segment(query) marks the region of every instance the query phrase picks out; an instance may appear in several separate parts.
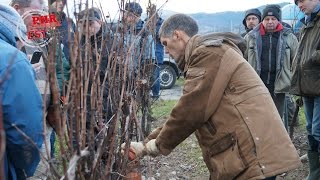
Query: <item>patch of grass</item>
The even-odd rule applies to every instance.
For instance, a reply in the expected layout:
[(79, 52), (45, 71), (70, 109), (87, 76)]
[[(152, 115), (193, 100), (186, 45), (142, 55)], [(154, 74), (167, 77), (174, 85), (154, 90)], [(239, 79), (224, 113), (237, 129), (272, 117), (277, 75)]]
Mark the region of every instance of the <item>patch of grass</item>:
[[(57, 172), (59, 175), (63, 175), (64, 173), (62, 161), (63, 161), (62, 159), (60, 143), (60, 139), (59, 139), (57, 134), (55, 134), (55, 138), (54, 147), (55, 148), (54, 157), (56, 160), (55, 169), (56, 167)], [(65, 140), (62, 140), (63, 143), (62, 143), (65, 150), (65, 151), (69, 151), (67, 149), (67, 145)], [(67, 167), (68, 165), (69, 161), (68, 163), (67, 161)]]
[(192, 174), (193, 174), (191, 178), (196, 178), (205, 176), (208, 174), (208, 170), (206, 165), (203, 160), (202, 153), (195, 136), (193, 133), (190, 137), (189, 137), (179, 145), (179, 148), (183, 149), (183, 150), (188, 153), (185, 153), (186, 158), (186, 162), (187, 164), (191, 164), (194, 167), (192, 171), (193, 171)]
[(185, 80), (182, 75), (178, 80), (177, 78), (176, 85), (179, 86), (183, 86), (185, 81)]
[(60, 153), (60, 144), (59, 139), (55, 133), (54, 149), (55, 150), (54, 154), (54, 157), (59, 157)]
[(158, 101), (153, 104), (151, 108), (152, 108), (152, 116), (157, 119), (163, 118), (167, 118), (169, 115), (171, 111), (177, 102), (177, 100), (168, 100), (166, 101)]
[[(306, 118), (304, 112), (304, 108), (302, 107), (304, 106), (300, 107), (298, 117), (299, 118), (298, 121), (299, 125), (299, 129), (303, 131), (306, 131)], [(297, 96), (293, 96), (294, 101), (298, 101), (296, 100), (300, 97)]]
[[(192, 171), (193, 177), (190, 178), (195, 179), (196, 178), (203, 177), (203, 174), (207, 176), (208, 172), (207, 168), (203, 160), (201, 150), (194, 135), (192, 135), (189, 137), (178, 146), (180, 150), (184, 152), (182, 156), (185, 156), (186, 161), (185, 163), (193, 166)], [(154, 104), (152, 106), (152, 116), (157, 119), (162, 119), (167, 118), (170, 114), (171, 111), (177, 102), (177, 100), (169, 100), (165, 101), (158, 101)], [(184, 80), (184, 79), (180, 81), (178, 82), (183, 84)]]
[(302, 130), (306, 131), (306, 118), (304, 113), (304, 109), (302, 106), (299, 110), (299, 128)]

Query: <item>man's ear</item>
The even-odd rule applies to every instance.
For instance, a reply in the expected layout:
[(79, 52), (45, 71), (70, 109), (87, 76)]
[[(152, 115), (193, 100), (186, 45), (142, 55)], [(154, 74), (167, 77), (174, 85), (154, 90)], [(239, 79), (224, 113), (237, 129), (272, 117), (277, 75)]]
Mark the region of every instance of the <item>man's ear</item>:
[(20, 9), (20, 5), (18, 4), (14, 4), (12, 7), (17, 11)]
[(173, 38), (175, 38), (180, 41), (184, 41), (182, 42), (187, 43), (190, 38), (184, 31), (180, 30), (175, 30), (173, 33)]
[(175, 37), (179, 40), (181, 40), (183, 37), (183, 32), (179, 30), (174, 30), (173, 35)]

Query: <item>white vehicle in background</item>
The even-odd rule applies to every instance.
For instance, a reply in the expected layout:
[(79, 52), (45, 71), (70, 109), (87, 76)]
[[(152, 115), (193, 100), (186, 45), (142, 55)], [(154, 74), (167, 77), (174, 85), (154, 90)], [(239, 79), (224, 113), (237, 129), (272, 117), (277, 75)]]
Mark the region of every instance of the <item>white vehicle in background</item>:
[(169, 89), (173, 87), (175, 85), (176, 81), (180, 76), (180, 71), (177, 65), (174, 60), (175, 59), (170, 58), (166, 53), (164, 56), (164, 60), (162, 65), (160, 65), (160, 88), (163, 89)]

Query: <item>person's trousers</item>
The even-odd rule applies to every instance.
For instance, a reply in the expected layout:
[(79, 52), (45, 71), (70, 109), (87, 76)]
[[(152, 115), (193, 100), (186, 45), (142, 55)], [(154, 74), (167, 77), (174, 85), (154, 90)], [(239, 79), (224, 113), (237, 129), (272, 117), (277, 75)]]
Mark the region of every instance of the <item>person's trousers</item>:
[(159, 64), (155, 64), (154, 66), (152, 80), (152, 85), (151, 83), (152, 89), (152, 96), (157, 97), (160, 95), (160, 68)]
[(320, 152), (320, 145), (319, 147), (320, 139), (320, 96), (316, 97), (303, 97), (303, 101), (304, 111), (307, 123), (306, 126), (307, 131), (308, 139), (309, 150), (311, 151)]
[(55, 145), (54, 147), (56, 136), (55, 138), (56, 134), (54, 130), (53, 130), (50, 137), (51, 152), (50, 155), (51, 153), (51, 158), (54, 158), (55, 156)]
[[(294, 114), (296, 110), (296, 103), (293, 97), (293, 95), (287, 94), (285, 96), (285, 104), (286, 104), (284, 116), (285, 117), (288, 119), (288, 124), (291, 125), (293, 120)], [(299, 124), (299, 118), (298, 116), (294, 125), (294, 126), (298, 126)]]
[(284, 121), (288, 119), (287, 118), (283, 118), (284, 116), (285, 100), (285, 93), (270, 93), (276, 107), (280, 116), (282, 119), (284, 123), (286, 129), (288, 129), (287, 124), (288, 126), (288, 122), (284, 122)]

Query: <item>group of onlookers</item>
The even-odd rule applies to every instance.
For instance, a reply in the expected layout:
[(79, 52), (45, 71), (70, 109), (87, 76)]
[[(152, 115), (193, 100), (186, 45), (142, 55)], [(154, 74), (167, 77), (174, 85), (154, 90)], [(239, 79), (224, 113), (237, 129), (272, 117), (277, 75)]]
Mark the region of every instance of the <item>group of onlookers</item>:
[[(320, 58), (319, 54), (320, 46), (319, 29), (320, 21), (319, 17), (320, 9), (320, 2), (317, 0), (295, 0), (295, 3), (306, 16), (300, 20), (304, 25), (301, 29), (297, 39), (289, 25), (281, 21), (281, 10), (279, 6), (275, 5), (268, 5), (264, 8), (262, 13), (257, 9), (251, 9), (247, 10), (243, 21), (246, 31), (243, 35), (247, 43), (247, 49), (245, 57), (259, 75), (261, 79), (268, 89), (271, 95), (281, 117), (283, 117), (285, 126), (288, 130), (288, 120), (291, 121), (293, 116), (295, 107), (292, 95), (296, 95), (298, 98), (302, 98), (305, 116), (307, 123), (308, 150), (309, 166), (310, 173), (307, 179), (318, 179), (320, 176), (320, 163), (319, 159), (320, 151), (320, 128), (319, 95), (320, 79), (319, 75), (320, 71), (319, 66)], [(283, 112), (287, 107), (287, 113)]]
[[(111, 118), (112, 109), (107, 102), (108, 90), (108, 82), (104, 82), (105, 75), (108, 68), (108, 62), (113, 40), (118, 43), (122, 38), (114, 32), (106, 22), (99, 8), (90, 8), (79, 12), (76, 18), (79, 29), (75, 27), (75, 23), (63, 12), (66, 2), (65, 0), (49, 0), (48, 13), (54, 16), (60, 25), (50, 29), (51, 37), (49, 33), (43, 34), (43, 41), (47, 40), (45, 45), (41, 45), (37, 39), (33, 40), (34, 45), (30, 46), (25, 42), (28, 32), (36, 30), (33, 15), (40, 15), (46, 9), (42, 0), (12, 0), (10, 6), (0, 5), (0, 47), (2, 53), (0, 59), (2, 115), (6, 137), (6, 148), (4, 158), (4, 179), (46, 179), (49, 174), (49, 160), (55, 156), (55, 148), (54, 150), (56, 124), (59, 119), (56, 115), (53, 94), (57, 89), (62, 108), (66, 99), (72, 64), (73, 54), (73, 48), (76, 32), (79, 31), (80, 37), (79, 46), (81, 54), (85, 59), (85, 54), (90, 52), (93, 68), (100, 66), (98, 81), (105, 85), (103, 89), (103, 119)], [(151, 77), (152, 97), (158, 99), (160, 94), (159, 66), (163, 61), (163, 48), (157, 35), (162, 22), (154, 6), (150, 10), (150, 15), (145, 21), (141, 21), (142, 8), (137, 2), (126, 3), (125, 8), (121, 10), (123, 22), (119, 23), (116, 28), (125, 34), (125, 48), (116, 47), (113, 51), (123, 51), (118, 53), (119, 56), (130, 49), (132, 55), (129, 64), (129, 78), (135, 78), (138, 73), (138, 64), (147, 62), (153, 64)], [(89, 88), (87, 94), (87, 122), (91, 119), (94, 106), (90, 109), (91, 89)], [(92, 70), (87, 79), (92, 86), (95, 73)], [(32, 58), (38, 58), (37, 63), (29, 64)], [(134, 48), (130, 48), (131, 44), (135, 44)], [(89, 130), (90, 121), (86, 126)], [(73, 142), (76, 149), (78, 144)], [(88, 43), (86, 37), (90, 37)], [(54, 64), (53, 71), (51, 64)]]
[[(281, 21), (281, 8), (275, 5), (267, 5), (261, 14), (258, 9), (251, 9), (246, 12), (243, 22), (248, 32), (243, 34), (248, 46), (245, 57), (257, 72), (268, 89), (281, 116), (283, 115), (287, 107), (286, 104), (292, 103), (291, 96), (288, 94), (291, 82), (290, 81), (292, 76), (290, 70), (298, 44), (298, 40), (290, 28), (286, 27)], [(287, 121), (283, 122), (288, 130), (287, 116), (283, 119)], [(290, 109), (291, 114), (294, 109)]]

